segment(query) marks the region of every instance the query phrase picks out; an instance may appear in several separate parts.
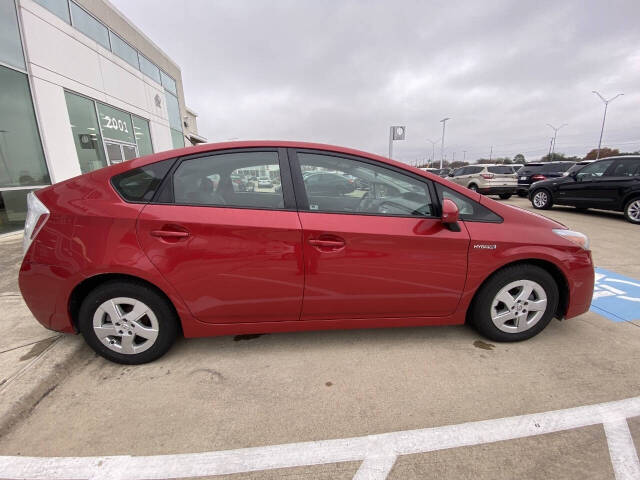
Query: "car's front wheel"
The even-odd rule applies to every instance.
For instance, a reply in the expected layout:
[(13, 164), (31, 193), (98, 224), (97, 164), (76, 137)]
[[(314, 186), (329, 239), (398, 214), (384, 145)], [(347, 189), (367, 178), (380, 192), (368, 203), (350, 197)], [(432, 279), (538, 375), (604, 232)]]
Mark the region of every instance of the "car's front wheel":
[(558, 287), (552, 276), (546, 270), (534, 265), (523, 264), (504, 268), (493, 275), (479, 290), (474, 300), (472, 308), (472, 321), (478, 331), (491, 340), (504, 342), (525, 340), (534, 336), (546, 327), (555, 313), (559, 299)]
[(636, 197), (627, 202), (624, 208), (624, 215), (626, 220), (632, 223), (636, 224), (640, 224), (640, 197)]
[(550, 193), (545, 189), (540, 189), (535, 191), (531, 197), (531, 202), (534, 208), (539, 209), (549, 209), (553, 204), (552, 198)]
[(178, 317), (169, 302), (159, 293), (145, 284), (129, 281), (111, 281), (100, 285), (88, 294), (81, 305), (78, 317), (78, 327), (89, 346), (103, 357), (115, 362), (125, 364), (143, 364), (157, 359), (169, 350), (178, 332)]

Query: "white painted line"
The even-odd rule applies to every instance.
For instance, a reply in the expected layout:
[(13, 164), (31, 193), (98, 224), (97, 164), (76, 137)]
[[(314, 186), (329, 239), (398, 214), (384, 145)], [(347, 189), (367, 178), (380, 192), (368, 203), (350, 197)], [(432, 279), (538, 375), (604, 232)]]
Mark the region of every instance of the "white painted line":
[(354, 478), (385, 479), (397, 456), (482, 444), (533, 436), (604, 423), (613, 466), (618, 480), (638, 477), (638, 458), (625, 419), (640, 416), (640, 396), (618, 401), (534, 414), (446, 426), (341, 439), (306, 442), (203, 453), (149, 456), (73, 457), (44, 457), (0, 456), (0, 477), (21, 480), (129, 479), (134, 480), (171, 479), (228, 474), (352, 461), (364, 461)]
[(627, 480), (640, 479), (640, 464), (633, 440), (625, 418), (616, 418), (609, 420), (605, 420), (603, 424), (608, 442), (611, 460), (616, 480)]

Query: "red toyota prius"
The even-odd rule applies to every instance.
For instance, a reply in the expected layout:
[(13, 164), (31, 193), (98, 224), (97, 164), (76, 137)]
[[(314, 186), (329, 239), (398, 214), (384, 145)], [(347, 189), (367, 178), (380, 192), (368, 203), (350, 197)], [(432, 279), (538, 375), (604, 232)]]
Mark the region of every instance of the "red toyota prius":
[(51, 186), (30, 194), (24, 236), (24, 257), (19, 276), (20, 290), (34, 317), (47, 328), (68, 333), (80, 332), (95, 351), (114, 362), (136, 364), (151, 361), (166, 353), (179, 333), (187, 337), (307, 330), (460, 324), (470, 322), (485, 336), (498, 342), (528, 339), (543, 330), (553, 317), (572, 318), (588, 310), (593, 293), (594, 271), (587, 237), (545, 217), (497, 202), (427, 172), (382, 157), (346, 148), (309, 143), (264, 141), (211, 144), (164, 152), (104, 168)]

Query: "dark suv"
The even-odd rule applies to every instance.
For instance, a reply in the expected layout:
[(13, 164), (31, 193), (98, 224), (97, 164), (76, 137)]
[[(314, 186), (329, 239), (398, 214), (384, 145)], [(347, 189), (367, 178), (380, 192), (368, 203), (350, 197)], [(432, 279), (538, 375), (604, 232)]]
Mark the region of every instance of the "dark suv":
[(560, 177), (575, 164), (575, 162), (565, 161), (560, 161), (556, 162), (552, 162), (528, 163), (517, 171), (518, 179), (518, 195), (522, 197), (526, 197), (532, 183), (550, 178)]
[(529, 197), (535, 209), (548, 209), (554, 204), (571, 205), (581, 209), (592, 208), (619, 211), (623, 211), (626, 219), (632, 223), (640, 224), (640, 156), (607, 157), (588, 164), (579, 169), (573, 169), (567, 176), (540, 181), (532, 185), (529, 193)]

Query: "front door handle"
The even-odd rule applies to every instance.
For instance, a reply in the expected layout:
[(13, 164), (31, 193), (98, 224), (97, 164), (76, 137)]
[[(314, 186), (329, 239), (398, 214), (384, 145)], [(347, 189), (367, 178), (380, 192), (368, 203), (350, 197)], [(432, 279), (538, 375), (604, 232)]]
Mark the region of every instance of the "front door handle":
[(321, 251), (333, 251), (340, 250), (345, 247), (345, 240), (339, 237), (335, 236), (322, 236), (317, 238), (309, 238), (308, 243), (317, 249)]
[(174, 242), (179, 241), (185, 239), (191, 235), (188, 231), (174, 227), (172, 228), (166, 227), (162, 229), (149, 231), (151, 236), (152, 236), (168, 242)]

